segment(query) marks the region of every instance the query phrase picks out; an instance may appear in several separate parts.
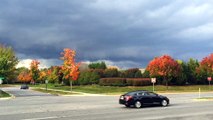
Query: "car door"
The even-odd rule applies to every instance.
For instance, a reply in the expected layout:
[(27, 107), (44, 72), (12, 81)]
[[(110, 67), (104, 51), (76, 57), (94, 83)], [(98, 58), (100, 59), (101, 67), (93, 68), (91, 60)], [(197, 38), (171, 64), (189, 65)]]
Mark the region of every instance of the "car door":
[(152, 100), (152, 104), (160, 104), (161, 100), (161, 99), (158, 94), (151, 92), (148, 94), (151, 96)]
[(143, 104), (147, 104), (148, 105), (153, 103), (153, 102), (152, 98), (148, 92), (144, 92), (142, 96), (142, 102)]

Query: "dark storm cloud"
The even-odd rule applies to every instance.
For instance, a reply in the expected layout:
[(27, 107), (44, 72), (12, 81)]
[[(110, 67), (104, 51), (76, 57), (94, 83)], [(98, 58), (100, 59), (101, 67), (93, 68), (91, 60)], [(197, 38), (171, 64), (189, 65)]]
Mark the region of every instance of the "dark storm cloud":
[(168, 54), (172, 56), (176, 59), (181, 59), (186, 60), (191, 57), (200, 59), (212, 52), (213, 42), (211, 42), (213, 35), (213, 2), (209, 1), (196, 0), (192, 1), (179, 0), (175, 1), (167, 0), (161, 1), (149, 0), (136, 0), (132, 1), (116, 0), (1, 0), (0, 9), (0, 39), (1, 43), (13, 46), (21, 59), (31, 58), (50, 59), (58, 59), (63, 48), (68, 47), (77, 50), (79, 60), (87, 60), (91, 61), (100, 60), (107, 60), (124, 65), (120, 62), (127, 63), (131, 63), (132, 67), (145, 67), (151, 58), (164, 54)]

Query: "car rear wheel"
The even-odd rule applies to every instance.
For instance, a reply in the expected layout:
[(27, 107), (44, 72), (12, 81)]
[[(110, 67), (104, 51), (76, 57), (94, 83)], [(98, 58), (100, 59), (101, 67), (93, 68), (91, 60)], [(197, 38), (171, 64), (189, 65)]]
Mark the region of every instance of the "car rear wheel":
[(137, 108), (141, 108), (142, 107), (142, 103), (140, 101), (136, 101), (135, 104), (136, 109)]
[(164, 107), (168, 105), (168, 102), (166, 100), (162, 100), (161, 105)]
[(126, 107), (130, 107), (130, 105), (125, 105)]

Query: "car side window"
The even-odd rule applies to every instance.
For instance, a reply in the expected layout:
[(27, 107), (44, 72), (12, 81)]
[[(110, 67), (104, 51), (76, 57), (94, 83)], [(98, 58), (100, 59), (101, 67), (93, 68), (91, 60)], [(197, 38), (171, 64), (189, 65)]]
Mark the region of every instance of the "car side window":
[(158, 95), (152, 92), (150, 92), (149, 95), (153, 96), (157, 96)]
[(137, 92), (137, 96), (143, 96), (145, 94), (143, 92), (139, 92), (138, 94)]
[(150, 95), (146, 92), (142, 93), (146, 96)]

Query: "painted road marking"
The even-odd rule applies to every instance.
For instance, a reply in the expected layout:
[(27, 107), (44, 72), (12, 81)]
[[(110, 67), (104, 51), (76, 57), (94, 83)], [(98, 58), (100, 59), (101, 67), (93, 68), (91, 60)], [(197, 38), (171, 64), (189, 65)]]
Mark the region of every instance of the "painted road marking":
[(21, 120), (40, 120), (51, 119), (60, 118), (56, 116), (52, 116), (54, 117), (49, 117), (37, 118), (24, 119)]

